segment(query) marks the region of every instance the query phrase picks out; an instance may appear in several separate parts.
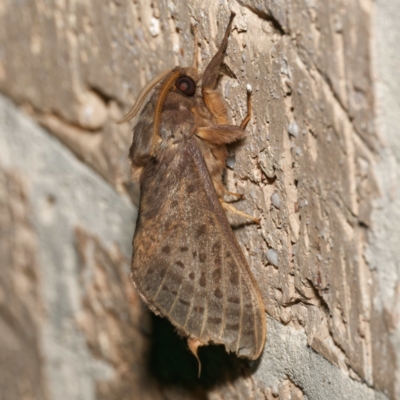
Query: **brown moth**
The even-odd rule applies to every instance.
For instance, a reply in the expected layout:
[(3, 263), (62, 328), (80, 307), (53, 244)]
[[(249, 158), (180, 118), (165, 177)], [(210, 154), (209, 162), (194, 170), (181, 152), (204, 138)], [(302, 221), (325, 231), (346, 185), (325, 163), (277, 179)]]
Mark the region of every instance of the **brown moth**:
[[(228, 351), (250, 359), (257, 359), (263, 350), (266, 336), (266, 323), (263, 302), (256, 282), (227, 219), (224, 209), (259, 222), (259, 220), (237, 210), (230, 204), (223, 202), (224, 195), (242, 196), (227, 191), (222, 180), (227, 154), (226, 145), (246, 137), (244, 129), (250, 118), (250, 94), (248, 98), (248, 114), (240, 126), (231, 125), (222, 96), (216, 89), (221, 66), (227, 46), (234, 15), (232, 14), (221, 45), (201, 76), (197, 70), (197, 51), (195, 51), (193, 66), (186, 68), (176, 67), (160, 74), (145, 86), (131, 110), (120, 122), (124, 122), (133, 118), (141, 108), (148, 93), (155, 90), (141, 113), (133, 132), (133, 141), (129, 155), (131, 161), (133, 178), (140, 181), (141, 196), (138, 216), (133, 242), (132, 279), (141, 296), (153, 312), (167, 318), (176, 328), (179, 334), (188, 339), (189, 348), (197, 358), (197, 347), (208, 343), (223, 344)], [(201, 94), (197, 85), (201, 80)]]

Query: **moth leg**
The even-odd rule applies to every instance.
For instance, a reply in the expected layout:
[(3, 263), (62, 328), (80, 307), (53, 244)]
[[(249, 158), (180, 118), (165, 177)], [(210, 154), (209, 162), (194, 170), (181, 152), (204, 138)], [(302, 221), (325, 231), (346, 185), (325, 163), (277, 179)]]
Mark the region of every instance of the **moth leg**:
[[(251, 91), (247, 91), (247, 113), (245, 117), (239, 126), (229, 124), (225, 122), (225, 117), (222, 115), (222, 111), (226, 112), (225, 106), (222, 104), (220, 111), (214, 110), (217, 115), (217, 121), (224, 121), (224, 122), (216, 126), (210, 127), (199, 127), (196, 132), (197, 136), (208, 141), (218, 145), (223, 144), (228, 144), (241, 139), (245, 138), (246, 135), (245, 128), (251, 118), (252, 114), (252, 110)], [(216, 103), (212, 103), (213, 108)], [(217, 109), (219, 106), (217, 103)]]
[(203, 100), (206, 106), (213, 118), (214, 123), (218, 125), (229, 125), (230, 121), (228, 115), (225, 103), (221, 95), (217, 90), (209, 88), (203, 88), (202, 91)]
[(221, 199), (220, 198), (220, 202), (222, 206), (225, 211), (231, 212), (238, 215), (251, 220), (259, 225), (261, 220), (241, 211), (236, 209), (233, 205), (225, 202)]
[(228, 144), (244, 138), (246, 136), (246, 132), (240, 127), (235, 125), (218, 125), (211, 127), (199, 127), (196, 132), (196, 135), (202, 139), (206, 140), (217, 145)]
[(229, 191), (225, 190), (224, 193), (224, 195), (228, 195), (233, 196), (238, 198), (238, 200), (240, 200), (244, 199), (244, 195), (239, 193)]
[(240, 128), (244, 130), (246, 127), (251, 118), (252, 114), (252, 94), (251, 90), (248, 90), (247, 93), (247, 114), (240, 125)]

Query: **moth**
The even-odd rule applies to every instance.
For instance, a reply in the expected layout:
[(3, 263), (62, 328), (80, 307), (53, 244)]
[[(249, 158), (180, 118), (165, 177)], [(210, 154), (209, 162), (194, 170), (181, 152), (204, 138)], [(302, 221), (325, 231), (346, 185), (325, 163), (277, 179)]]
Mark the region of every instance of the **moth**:
[(134, 238), (131, 277), (142, 298), (153, 312), (167, 318), (175, 327), (180, 335), (188, 339), (189, 350), (197, 357), (197, 347), (211, 343), (224, 345), (227, 351), (251, 359), (259, 358), (265, 344), (266, 332), (265, 312), (259, 289), (230, 225), (224, 210), (258, 221), (223, 201), (226, 195), (242, 196), (227, 191), (222, 180), (228, 152), (226, 145), (244, 138), (246, 134), (244, 129), (251, 116), (251, 97), (248, 93), (248, 114), (240, 126), (232, 125), (223, 99), (217, 88), (220, 70), (226, 50), (234, 16), (232, 13), (221, 44), (202, 75), (197, 70), (197, 35), (195, 30), (195, 53), (192, 67), (177, 67), (163, 72), (150, 81), (141, 91), (134, 106), (120, 122), (129, 121), (139, 112), (148, 94), (153, 91), (149, 101), (145, 104), (133, 132), (133, 141), (129, 153), (133, 179), (139, 179), (141, 196)]

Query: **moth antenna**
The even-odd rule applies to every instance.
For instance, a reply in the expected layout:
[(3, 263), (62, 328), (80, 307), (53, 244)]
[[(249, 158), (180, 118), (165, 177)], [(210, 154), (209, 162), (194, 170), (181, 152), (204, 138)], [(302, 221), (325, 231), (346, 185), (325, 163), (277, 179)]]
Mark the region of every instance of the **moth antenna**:
[(198, 67), (198, 58), (199, 54), (198, 47), (198, 32), (197, 25), (193, 25), (191, 26), (194, 37), (194, 50), (193, 57), (192, 68), (196, 69), (197, 71)]
[(162, 109), (166, 98), (175, 83), (176, 80), (181, 74), (180, 70), (170, 71), (170, 75), (160, 90), (160, 93), (156, 105), (154, 116), (153, 130), (152, 143), (150, 155), (153, 156), (155, 147), (157, 143), (157, 139), (159, 136), (160, 125), (161, 123)]
[(201, 346), (205, 345), (204, 343), (197, 339), (192, 338), (188, 337), (187, 342), (189, 349), (193, 355), (194, 355), (197, 360), (198, 364), (198, 378), (200, 378), (201, 372), (201, 364), (200, 360), (198, 356), (198, 348)]
[(117, 122), (119, 124), (126, 122), (134, 118), (142, 106), (148, 94), (154, 87), (157, 84), (170, 73), (171, 73), (172, 69), (167, 69), (169, 70), (165, 70), (156, 76), (145, 85), (140, 92), (134, 104), (130, 110), (122, 119)]

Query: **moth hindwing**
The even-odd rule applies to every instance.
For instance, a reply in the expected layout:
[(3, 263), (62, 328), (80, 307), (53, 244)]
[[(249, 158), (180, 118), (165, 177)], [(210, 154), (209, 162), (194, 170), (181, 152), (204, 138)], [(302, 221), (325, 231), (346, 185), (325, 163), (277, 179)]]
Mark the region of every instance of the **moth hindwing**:
[(264, 307), (258, 287), (245, 258), (228, 222), (224, 209), (258, 220), (238, 211), (223, 201), (224, 195), (228, 194), (222, 180), (227, 154), (226, 144), (245, 138), (244, 128), (250, 117), (250, 112), (240, 126), (231, 125), (224, 102), (217, 88), (219, 71), (227, 45), (234, 15), (231, 15), (222, 43), (201, 76), (197, 70), (197, 53), (192, 67), (184, 68), (178, 67), (160, 74), (143, 89), (132, 109), (122, 121), (126, 121), (134, 117), (141, 108), (148, 94), (153, 91), (150, 99), (143, 108), (134, 130), (130, 156), (133, 177), (140, 181), (141, 196), (138, 216), (133, 242), (132, 279), (139, 292), (152, 311), (169, 319), (181, 335), (188, 338), (190, 348), (197, 358), (197, 347), (208, 343), (223, 344), (227, 351), (252, 359), (258, 358), (264, 346), (266, 334), (266, 325)]

